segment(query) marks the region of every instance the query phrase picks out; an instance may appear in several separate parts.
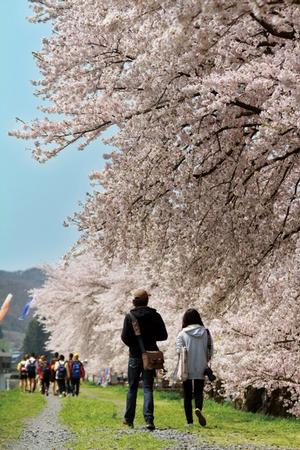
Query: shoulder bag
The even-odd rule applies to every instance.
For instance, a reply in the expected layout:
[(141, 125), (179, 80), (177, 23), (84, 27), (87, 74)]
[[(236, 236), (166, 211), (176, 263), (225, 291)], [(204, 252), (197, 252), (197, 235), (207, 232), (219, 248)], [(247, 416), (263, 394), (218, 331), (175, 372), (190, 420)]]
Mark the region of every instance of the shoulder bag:
[(185, 381), (188, 379), (188, 353), (186, 345), (182, 345), (184, 346), (181, 346), (180, 351), (178, 354), (178, 358), (176, 366), (174, 371), (173, 378), (174, 380)]
[(129, 316), (130, 316), (134, 332), (137, 338), (142, 354), (143, 366), (145, 370), (160, 369), (164, 369), (164, 357), (162, 352), (158, 350), (159, 351), (149, 351), (145, 350), (145, 349), (138, 321), (134, 315), (130, 311)]

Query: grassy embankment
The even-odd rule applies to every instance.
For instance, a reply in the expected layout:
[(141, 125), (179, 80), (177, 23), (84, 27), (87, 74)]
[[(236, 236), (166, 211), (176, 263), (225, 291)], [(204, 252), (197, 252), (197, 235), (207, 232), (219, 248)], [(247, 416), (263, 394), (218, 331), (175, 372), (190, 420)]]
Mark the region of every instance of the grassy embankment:
[[(133, 450), (159, 450), (174, 445), (174, 441), (169, 441), (157, 439), (154, 434), (143, 429), (144, 422), (142, 415), (142, 392), (138, 396), (137, 412), (134, 430), (129, 435), (122, 430), (127, 429), (122, 424), (122, 418), (126, 393), (126, 389), (121, 387), (111, 387), (103, 388), (95, 386), (85, 385), (79, 398), (63, 398), (64, 406), (61, 412), (62, 421), (77, 435), (77, 442), (72, 444), (72, 448), (79, 450), (93, 449), (110, 450), (114, 449)], [(192, 430), (188, 431), (194, 433), (199, 442), (226, 444), (250, 444), (260, 446), (264, 445), (300, 449), (300, 421), (293, 419), (282, 419), (238, 411), (228, 404), (221, 405), (211, 401), (206, 401), (204, 407), (205, 414), (208, 424), (204, 429), (195, 424)], [(170, 428), (182, 431), (187, 431), (184, 418), (182, 402), (178, 394), (170, 394), (155, 392), (155, 422), (158, 429)]]
[(32, 395), (27, 393), (22, 393), (17, 389), (0, 392), (0, 448), (3, 448), (5, 442), (9, 440), (18, 438), (24, 426), (25, 420), (38, 414), (42, 409), (45, 403), (45, 399), (37, 393)]

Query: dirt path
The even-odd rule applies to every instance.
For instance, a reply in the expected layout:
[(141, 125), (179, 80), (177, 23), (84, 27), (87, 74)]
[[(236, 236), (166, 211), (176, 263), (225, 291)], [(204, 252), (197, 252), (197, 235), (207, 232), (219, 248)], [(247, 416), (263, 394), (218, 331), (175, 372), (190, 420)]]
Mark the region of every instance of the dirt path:
[(61, 450), (72, 449), (71, 439), (72, 441), (72, 434), (59, 423), (58, 416), (63, 399), (53, 396), (49, 396), (45, 407), (41, 413), (34, 418), (29, 420), (18, 441), (14, 441), (7, 445), (6, 449), (9, 450)]

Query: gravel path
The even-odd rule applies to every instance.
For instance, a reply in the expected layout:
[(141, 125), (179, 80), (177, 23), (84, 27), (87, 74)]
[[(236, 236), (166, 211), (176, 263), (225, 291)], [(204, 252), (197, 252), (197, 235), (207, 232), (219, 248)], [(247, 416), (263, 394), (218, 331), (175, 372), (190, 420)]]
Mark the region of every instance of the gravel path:
[[(164, 450), (278, 450), (296, 450), (294, 449), (285, 449), (272, 446), (273, 447), (265, 446), (255, 446), (250, 444), (246, 445), (228, 445), (208, 444), (204, 442), (201, 442), (201, 435), (193, 433), (180, 431), (171, 429), (157, 429), (152, 432), (155, 437), (159, 439), (168, 440), (174, 440), (174, 444), (165, 448)], [(143, 430), (139, 429), (127, 429), (119, 432), (118, 435), (132, 434)]]
[[(40, 414), (34, 418), (29, 420), (18, 441), (11, 442), (5, 449), (9, 450), (61, 450), (72, 449), (71, 440), (73, 435), (63, 427), (58, 420), (58, 413), (61, 407), (61, 401), (64, 401), (55, 396), (48, 396), (46, 406)], [(70, 445), (66, 444), (70, 441)]]

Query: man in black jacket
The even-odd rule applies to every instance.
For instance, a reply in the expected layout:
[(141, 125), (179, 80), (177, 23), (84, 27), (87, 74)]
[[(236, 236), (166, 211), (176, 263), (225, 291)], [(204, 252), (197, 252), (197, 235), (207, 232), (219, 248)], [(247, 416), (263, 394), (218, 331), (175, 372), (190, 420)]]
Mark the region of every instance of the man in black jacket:
[[(137, 391), (141, 374), (142, 374), (144, 394), (144, 403), (143, 412), (147, 429), (150, 430), (155, 430), (153, 411), (154, 411), (153, 394), (153, 386), (155, 370), (144, 370), (142, 361), (141, 350), (136, 336), (134, 332), (131, 319), (128, 313), (125, 317), (121, 337), (122, 340), (129, 348), (128, 378), (129, 390), (127, 395), (126, 408), (123, 423), (133, 428), (136, 406)], [(134, 315), (138, 322), (140, 327), (142, 339), (146, 350), (151, 351), (159, 350), (155, 341), (161, 341), (166, 340), (168, 336), (165, 325), (160, 315), (155, 309), (148, 307), (148, 294), (144, 289), (139, 289), (134, 294), (133, 303), (134, 307), (130, 312)]]

